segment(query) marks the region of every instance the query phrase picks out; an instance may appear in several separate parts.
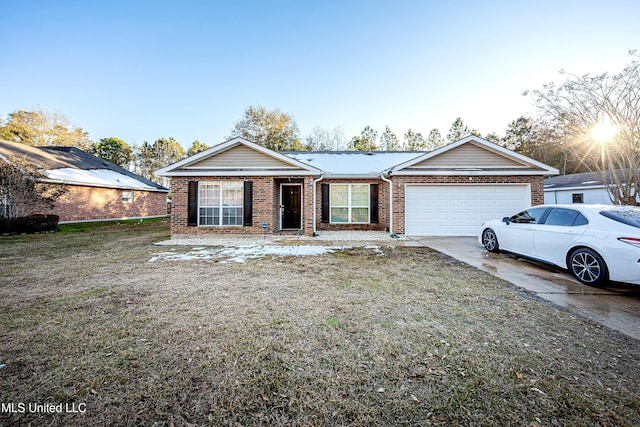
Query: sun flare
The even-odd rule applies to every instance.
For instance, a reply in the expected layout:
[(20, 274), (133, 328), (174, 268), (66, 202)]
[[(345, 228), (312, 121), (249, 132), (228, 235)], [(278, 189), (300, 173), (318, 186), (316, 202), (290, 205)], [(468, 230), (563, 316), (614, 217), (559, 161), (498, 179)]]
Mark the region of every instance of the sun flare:
[(607, 121), (600, 121), (592, 126), (590, 133), (592, 139), (599, 142), (603, 142), (611, 140), (615, 135), (619, 131), (614, 125)]

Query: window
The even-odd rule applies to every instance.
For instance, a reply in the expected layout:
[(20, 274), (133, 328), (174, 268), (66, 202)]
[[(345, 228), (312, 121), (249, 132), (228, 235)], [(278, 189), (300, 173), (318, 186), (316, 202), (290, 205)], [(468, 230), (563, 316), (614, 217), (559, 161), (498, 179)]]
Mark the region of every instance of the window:
[(550, 212), (548, 216), (545, 221), (545, 225), (569, 226), (573, 226), (586, 225), (588, 222), (584, 216), (579, 212), (571, 209), (559, 208), (553, 208)]
[(227, 226), (243, 225), (243, 197), (244, 187), (242, 181), (207, 181), (199, 183), (198, 198), (198, 225)]
[(123, 191), (121, 195), (121, 201), (124, 203), (133, 203), (134, 199), (134, 192), (132, 191)]
[(515, 223), (525, 223), (534, 224), (539, 223), (541, 219), (547, 210), (549, 208), (532, 208), (517, 214), (511, 217), (508, 221)]
[(575, 193), (573, 194), (572, 195), (572, 199), (573, 203), (584, 203), (583, 198), (583, 193)]
[(330, 223), (369, 223), (369, 184), (332, 184), (330, 187)]

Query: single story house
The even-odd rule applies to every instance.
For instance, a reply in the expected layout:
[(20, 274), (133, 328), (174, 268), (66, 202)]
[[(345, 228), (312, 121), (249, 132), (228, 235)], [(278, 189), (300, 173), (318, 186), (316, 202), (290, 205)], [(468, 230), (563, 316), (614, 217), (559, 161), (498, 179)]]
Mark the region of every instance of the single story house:
[(36, 147), (14, 142), (0, 141), (0, 158), (8, 159), (15, 158), (23, 159), (34, 164), (44, 172), (52, 183), (60, 183), (66, 185), (68, 191), (56, 201), (56, 205), (52, 210), (40, 213), (58, 215), (60, 223), (102, 220), (133, 219), (163, 216), (167, 215), (167, 197), (169, 189), (137, 175), (123, 168), (74, 147)]
[(171, 177), (172, 197), (171, 235), (248, 234), (291, 232), (309, 235), (326, 230), (385, 230), (391, 233), (415, 236), (473, 236), (484, 220), (503, 216), (543, 202), (543, 176), (557, 174), (556, 169), (478, 137), (470, 136), (430, 152), (276, 152), (241, 138), (234, 138), (155, 172), (159, 176)]
[(619, 180), (623, 180), (622, 175), (623, 170), (604, 171), (604, 182), (603, 177), (599, 172), (591, 172), (562, 175), (545, 179), (544, 182), (544, 202), (547, 204), (570, 204), (575, 203), (598, 204), (612, 204), (605, 182), (614, 182), (612, 178), (614, 173), (620, 177)]

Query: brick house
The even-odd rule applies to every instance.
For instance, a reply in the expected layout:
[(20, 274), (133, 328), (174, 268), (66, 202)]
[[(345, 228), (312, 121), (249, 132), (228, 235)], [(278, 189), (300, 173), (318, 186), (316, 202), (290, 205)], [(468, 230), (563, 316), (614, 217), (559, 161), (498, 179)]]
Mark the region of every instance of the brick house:
[(235, 138), (155, 172), (157, 176), (171, 177), (173, 194), (172, 235), (245, 234), (271, 233), (296, 232), (308, 235), (325, 230), (385, 230), (391, 233), (418, 236), (458, 236), (475, 235), (479, 226), (484, 220), (504, 216), (543, 202), (543, 176), (558, 174), (556, 169), (478, 137), (470, 136), (430, 152), (275, 152), (241, 138)]
[(167, 215), (167, 195), (169, 190), (114, 164), (73, 147), (35, 147), (14, 142), (0, 141), (0, 158), (8, 159), (15, 158), (25, 159), (37, 166), (49, 177), (51, 182), (65, 184), (68, 191), (57, 200), (54, 209), (41, 213), (58, 215), (61, 223), (71, 222), (158, 217)]

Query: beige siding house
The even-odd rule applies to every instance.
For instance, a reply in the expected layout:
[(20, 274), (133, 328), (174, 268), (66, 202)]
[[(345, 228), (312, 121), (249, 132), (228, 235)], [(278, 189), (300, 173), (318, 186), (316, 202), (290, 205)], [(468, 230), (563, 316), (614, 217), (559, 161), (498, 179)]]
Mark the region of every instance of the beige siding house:
[(456, 236), (475, 235), (480, 224), (486, 220), (507, 215), (530, 206), (543, 203), (543, 177), (558, 174), (556, 169), (477, 137), (471, 136), (431, 152), (275, 152), (241, 138), (235, 138), (157, 171), (156, 175), (172, 178), (172, 235), (288, 233), (312, 234), (326, 230), (384, 230), (390, 233), (417, 236)]

